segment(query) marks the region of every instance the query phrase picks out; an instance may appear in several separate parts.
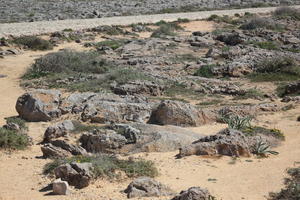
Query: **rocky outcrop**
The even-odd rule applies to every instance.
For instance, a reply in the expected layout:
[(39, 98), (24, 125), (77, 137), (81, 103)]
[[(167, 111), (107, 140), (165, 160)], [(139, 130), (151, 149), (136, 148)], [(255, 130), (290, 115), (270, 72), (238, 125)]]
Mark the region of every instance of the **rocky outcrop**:
[(100, 130), (89, 133), (83, 134), (80, 139), (81, 146), (89, 152), (96, 153), (125, 153), (152, 152), (165, 152), (177, 150), (177, 149), (189, 144), (197, 139), (201, 138), (201, 135), (186, 130), (178, 127), (172, 126), (161, 126), (138, 123), (134, 123), (129, 125), (123, 124), (117, 124), (110, 126), (108, 130)]
[(127, 192), (127, 196), (128, 198), (145, 197), (153, 197), (168, 196), (173, 193), (172, 192), (168, 187), (153, 179), (148, 177), (141, 177), (134, 180), (134, 181), (130, 183), (125, 191), (126, 194)]
[(31, 121), (37, 122), (38, 121), (49, 121), (54, 118), (60, 117), (61, 116), (61, 112), (59, 108), (61, 94), (59, 91), (55, 90), (44, 90), (40, 89), (35, 91), (26, 93), (25, 94), (18, 98), (16, 105), (16, 109), (19, 114), (20, 117), (26, 120)]
[(199, 110), (190, 104), (177, 101), (165, 100), (160, 103), (157, 108), (153, 110), (150, 118), (149, 123), (162, 125), (166, 125), (185, 126), (185, 127), (190, 126), (197, 126), (205, 124), (209, 122), (213, 121), (214, 116), (210, 115), (210, 113), (203, 110)]
[(61, 122), (57, 124), (51, 126), (47, 128), (44, 134), (44, 138), (43, 142), (48, 142), (53, 139), (60, 138), (58, 137), (66, 136), (70, 130), (71, 132), (75, 128), (71, 120), (67, 120), (62, 122)]
[(243, 156), (249, 157), (251, 153), (251, 146), (254, 143), (240, 131), (228, 129), (224, 129), (215, 135), (207, 136), (196, 141), (191, 144), (191, 145), (181, 148), (178, 157), (183, 157), (193, 155), (207, 155), (212, 156), (219, 155), (234, 156), (238, 157)]
[(192, 187), (187, 190), (183, 191), (181, 191), (179, 195), (178, 195), (171, 199), (173, 200), (209, 200), (213, 199), (211, 195), (207, 189), (203, 189), (199, 187)]
[(89, 185), (90, 181), (92, 178), (92, 173), (91, 171), (93, 167), (91, 163), (76, 163), (74, 162), (70, 164), (65, 164), (61, 165), (54, 169), (54, 171), (56, 178), (61, 178), (61, 180), (66, 181), (72, 186), (74, 186), (79, 189), (86, 187)]
[(85, 149), (79, 146), (72, 144), (70, 144), (63, 140), (55, 140), (45, 144), (41, 147), (43, 154), (44, 159), (45, 158), (62, 158), (69, 157), (77, 155), (86, 155), (87, 153)]

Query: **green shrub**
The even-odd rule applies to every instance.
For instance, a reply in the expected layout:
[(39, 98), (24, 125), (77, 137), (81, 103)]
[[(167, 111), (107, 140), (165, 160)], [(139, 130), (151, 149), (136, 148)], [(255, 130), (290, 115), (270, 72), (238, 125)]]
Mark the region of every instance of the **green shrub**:
[(160, 27), (154, 31), (151, 35), (151, 37), (155, 37), (158, 38), (166, 36), (174, 36), (176, 35), (175, 31), (178, 30), (182, 30), (183, 28), (175, 22), (166, 22), (162, 20), (162, 21), (156, 23), (155, 25), (157, 25)]
[(200, 67), (194, 74), (194, 76), (199, 76), (203, 77), (210, 78), (214, 77), (213, 68), (217, 65), (204, 65)]
[(240, 26), (241, 29), (248, 30), (252, 30), (260, 28), (268, 29), (272, 30), (281, 31), (285, 28), (281, 25), (276, 23), (272, 20), (267, 18), (254, 17), (246, 22)]
[(7, 118), (6, 119), (6, 123), (12, 123), (17, 124), (20, 128), (21, 129), (26, 130), (28, 129), (25, 123), (26, 123), (26, 121), (18, 117), (9, 117)]
[(212, 15), (208, 18), (208, 21), (213, 21), (219, 23), (223, 22), (224, 23), (233, 24), (231, 25), (236, 25), (240, 23), (240, 21), (236, 19), (232, 19), (234, 18), (228, 16), (228, 15), (219, 16), (219, 15), (214, 14)]
[(126, 40), (104, 40), (106, 41), (102, 41), (95, 44), (95, 47), (109, 47), (114, 50), (122, 46), (126, 43)]
[(88, 162), (92, 163), (94, 169), (93, 174), (94, 178), (103, 177), (101, 178), (107, 177), (112, 178), (117, 176), (116, 172), (121, 171), (125, 172), (128, 177), (134, 177), (145, 176), (154, 177), (158, 175), (158, 171), (153, 162), (140, 159), (141, 160), (121, 160), (109, 155), (100, 154), (95, 156), (78, 156), (70, 158), (59, 160), (54, 160), (53, 162), (49, 163), (44, 166), (43, 173), (46, 174), (52, 173), (55, 168), (62, 164), (74, 162), (82, 163), (84, 162)]
[(284, 134), (279, 130), (277, 129), (268, 129), (263, 127), (257, 126), (250, 126), (243, 128), (241, 131), (246, 134), (251, 136), (255, 136), (260, 134), (268, 136), (271, 136), (281, 140), (284, 140), (285, 138)]
[(33, 79), (42, 77), (51, 74), (58, 73), (62, 74), (63, 73), (69, 74), (76, 73), (93, 73), (100, 74), (106, 72), (111, 67), (111, 63), (108, 62), (104, 59), (99, 57), (99, 55), (95, 52), (89, 51), (91, 52), (78, 52), (69, 50), (65, 50), (60, 52), (50, 53), (36, 60), (34, 64), (28, 70), (23, 77), (25, 79)]
[(29, 144), (29, 140), (27, 136), (21, 133), (11, 130), (9, 130), (4, 128), (0, 128), (0, 149), (6, 149), (21, 150), (26, 148)]
[(181, 23), (186, 23), (190, 22), (190, 20), (186, 18), (178, 18), (176, 22)]
[(290, 18), (296, 20), (300, 20), (300, 10), (295, 8), (289, 7), (279, 7), (281, 8), (277, 8), (273, 14), (274, 16), (282, 19), (283, 18)]
[(246, 91), (245, 94), (241, 95), (235, 97), (234, 99), (259, 99), (264, 98), (264, 94), (259, 90), (255, 89), (250, 89)]
[(274, 42), (270, 41), (265, 41), (267, 42), (253, 42), (254, 46), (258, 47), (262, 49), (273, 50), (279, 50), (280, 48), (278, 44)]
[(18, 45), (22, 45), (32, 50), (49, 50), (53, 49), (53, 45), (48, 41), (37, 37), (35, 36), (22, 36), (24, 37), (20, 37), (13, 40), (12, 42)]
[(70, 131), (73, 133), (79, 133), (93, 131), (95, 129), (99, 129), (103, 128), (103, 127), (95, 125), (84, 124), (78, 121), (72, 121), (72, 122), (74, 126), (74, 130)]
[(248, 77), (254, 81), (281, 81), (298, 80), (300, 77), (300, 67), (297, 62), (297, 61), (292, 58), (288, 57), (275, 57), (277, 58), (263, 60), (263, 61), (257, 64), (256, 69), (256, 73), (250, 74)]
[(285, 188), (283, 188), (280, 192), (276, 193), (270, 193), (270, 200), (299, 200), (300, 198), (300, 167), (295, 167), (297, 168), (292, 168), (287, 170), (287, 174), (288, 173), (290, 177), (285, 179), (284, 184), (285, 184)]

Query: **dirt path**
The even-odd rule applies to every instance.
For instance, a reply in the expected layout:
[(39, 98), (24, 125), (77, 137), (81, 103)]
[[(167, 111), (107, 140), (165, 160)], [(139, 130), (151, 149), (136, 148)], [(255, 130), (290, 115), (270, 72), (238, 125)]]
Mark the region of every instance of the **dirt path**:
[[(214, 14), (221, 15), (227, 15), (232, 16), (237, 13), (241, 14), (246, 12), (255, 13), (265, 13), (274, 11), (277, 7), (269, 7), (265, 8), (251, 8), (245, 9), (223, 10), (212, 11), (190, 12), (183, 13), (161, 14), (150, 15), (132, 16), (110, 17), (105, 18), (89, 19), (66, 20), (54, 21), (26, 22), (22, 23), (7, 23), (1, 24), (0, 29), (0, 38), (6, 36), (12, 35), (16, 36), (48, 33), (57, 31), (61, 31), (65, 29), (81, 30), (90, 28), (102, 25), (127, 25), (135, 23), (153, 23), (157, 22), (161, 20), (170, 21), (174, 21), (180, 18), (186, 18), (191, 20), (200, 19), (204, 19)], [(292, 7), (300, 8), (300, 6), (294, 6)]]

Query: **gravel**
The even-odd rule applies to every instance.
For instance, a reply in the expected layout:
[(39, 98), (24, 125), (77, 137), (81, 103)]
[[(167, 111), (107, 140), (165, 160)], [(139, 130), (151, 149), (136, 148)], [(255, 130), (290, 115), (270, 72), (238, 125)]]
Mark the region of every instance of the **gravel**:
[[(210, 11), (190, 12), (180, 13), (166, 14), (144, 15), (135, 16), (109, 17), (105, 18), (85, 19), (64, 20), (54, 21), (25, 22), (19, 23), (6, 23), (0, 24), (0, 38), (10, 36), (32, 35), (36, 35), (50, 33), (58, 31), (61, 31), (65, 29), (80, 30), (91, 28), (103, 25), (128, 25), (136, 23), (153, 23), (157, 22), (161, 20), (170, 21), (174, 21), (180, 18), (186, 18), (192, 20), (199, 19), (203, 19), (207, 18), (213, 14), (222, 15), (227, 15), (232, 16), (237, 13), (241, 14), (246, 12), (255, 13), (265, 13), (274, 11), (278, 7), (269, 7), (265, 8), (252, 8), (244, 9), (224, 10)], [(296, 8), (300, 8), (300, 6), (292, 6)]]

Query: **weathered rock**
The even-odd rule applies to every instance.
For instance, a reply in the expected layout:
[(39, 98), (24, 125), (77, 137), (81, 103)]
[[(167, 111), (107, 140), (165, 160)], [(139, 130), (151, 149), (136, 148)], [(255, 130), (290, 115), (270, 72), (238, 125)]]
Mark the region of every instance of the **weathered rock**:
[(225, 44), (235, 46), (233, 45), (241, 44), (244, 40), (243, 41), (243, 36), (239, 33), (236, 32), (232, 33), (224, 33), (220, 35), (217, 36), (216, 39), (225, 43)]
[(19, 125), (15, 123), (9, 122), (10, 123), (5, 123), (7, 124), (3, 125), (3, 128), (10, 130), (18, 131), (22, 130), (21, 129)]
[(74, 186), (79, 189), (83, 188), (88, 186), (92, 177), (91, 171), (90, 171), (92, 168), (93, 167), (91, 163), (73, 163), (69, 164), (65, 164), (61, 165), (54, 169), (54, 171), (56, 178), (60, 178), (65, 181), (67, 181), (70, 185)]
[(81, 146), (85, 148), (88, 152), (99, 153), (123, 153), (154, 152), (165, 152), (177, 150), (177, 149), (187, 145), (201, 137), (201, 135), (191, 132), (179, 127), (173, 126), (161, 126), (139, 123), (133, 123), (129, 125), (123, 124), (115, 124), (110, 126), (108, 130), (97, 131), (93, 133), (89, 133), (83, 134), (81, 138), (80, 137)]
[(64, 121), (54, 125), (47, 128), (44, 134), (44, 142), (48, 142), (52, 139), (58, 138), (64, 136), (65, 136), (69, 133), (67, 132), (74, 130), (74, 126), (71, 120), (68, 120)]
[(53, 194), (58, 195), (67, 195), (71, 192), (69, 190), (69, 186), (68, 182), (64, 181), (60, 180), (62, 179), (59, 179), (55, 180), (52, 184)]
[(126, 138), (120, 134), (117, 134), (115, 131), (111, 130), (97, 130), (92, 133), (87, 133), (82, 135), (79, 141), (80, 141), (82, 147), (84, 148), (89, 152), (97, 153), (98, 152), (107, 153), (111, 153), (115, 150), (117, 150), (123, 147), (127, 142)]
[(125, 191), (126, 194), (127, 192), (127, 196), (128, 198), (143, 197), (154, 197), (167, 196), (171, 194), (172, 194), (172, 192), (168, 187), (153, 179), (148, 177), (141, 177), (134, 180), (134, 181), (130, 183)]
[(41, 147), (41, 151), (42, 151), (44, 159), (45, 158), (60, 158), (71, 157), (72, 155), (71, 153), (59, 147), (57, 147), (51, 144), (52, 143), (46, 143), (48, 144), (43, 144), (45, 145)]
[(250, 156), (251, 152), (251, 145), (253, 144), (249, 137), (245, 136), (245, 134), (239, 131), (230, 129), (224, 129), (215, 135), (209, 136), (204, 137), (194, 142), (190, 145), (180, 149), (178, 156), (179, 157), (194, 155), (208, 155), (212, 156), (217, 155), (235, 156), (237, 157), (242, 156), (246, 156), (246, 157)]
[(63, 140), (55, 140), (50, 142), (53, 146), (58, 147), (69, 152), (73, 155), (86, 155), (87, 153), (85, 149), (79, 146), (72, 144), (70, 144)]
[(124, 84), (112, 85), (112, 87), (111, 87), (114, 93), (120, 95), (128, 95), (141, 94), (145, 94), (155, 96), (159, 96), (163, 94), (164, 88), (164, 87), (160, 85), (150, 81), (135, 81), (127, 83)]
[(300, 94), (300, 81), (296, 82), (290, 83), (288, 85), (284, 87), (283, 95), (291, 95)]
[(185, 191), (181, 191), (179, 195), (178, 195), (171, 199), (174, 200), (210, 200), (213, 198), (207, 189), (203, 189), (199, 187), (192, 187)]
[(19, 97), (16, 104), (16, 109), (20, 116), (22, 118), (29, 121), (49, 121), (53, 119), (61, 116), (61, 112), (59, 109), (59, 105), (61, 100), (60, 98), (61, 94), (59, 91), (53, 90), (44, 90), (40, 89), (32, 92), (26, 93)]
[(207, 114), (205, 111), (196, 109), (195, 107), (190, 104), (185, 103), (177, 101), (174, 101), (166, 100), (161, 102), (159, 106), (155, 109), (152, 112), (149, 122), (150, 123), (162, 125), (166, 125), (187, 126), (196, 126), (208, 123), (208, 122), (212, 121), (212, 119), (208, 112)]

